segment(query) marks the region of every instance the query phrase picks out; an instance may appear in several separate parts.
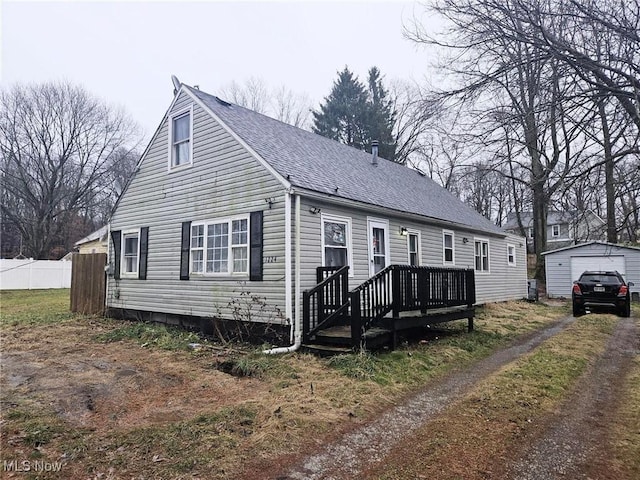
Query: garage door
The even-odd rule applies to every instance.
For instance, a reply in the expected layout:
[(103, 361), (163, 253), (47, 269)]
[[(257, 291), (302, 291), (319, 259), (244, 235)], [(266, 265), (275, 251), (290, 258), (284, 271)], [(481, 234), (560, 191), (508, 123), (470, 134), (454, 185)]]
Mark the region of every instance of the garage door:
[(573, 282), (578, 279), (582, 272), (589, 270), (594, 271), (617, 271), (624, 275), (625, 273), (625, 260), (624, 256), (608, 256), (586, 257), (579, 257), (571, 257), (571, 277)]

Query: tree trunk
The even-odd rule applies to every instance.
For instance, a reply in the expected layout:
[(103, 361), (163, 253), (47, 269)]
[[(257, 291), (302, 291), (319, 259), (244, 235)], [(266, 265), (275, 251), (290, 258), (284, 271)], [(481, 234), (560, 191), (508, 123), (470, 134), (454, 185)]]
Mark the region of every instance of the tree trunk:
[(605, 176), (606, 207), (607, 241), (611, 243), (618, 243), (615, 213), (615, 197), (614, 174), (614, 162), (612, 153), (611, 136), (603, 100), (598, 103), (598, 109), (601, 120), (603, 137)]
[(534, 278), (544, 282), (545, 280), (545, 269), (544, 258), (541, 254), (546, 251), (547, 243), (547, 197), (544, 190), (544, 183), (539, 179), (535, 179), (533, 183), (532, 194), (533, 192), (533, 218), (534, 240), (534, 250), (536, 257), (536, 262)]

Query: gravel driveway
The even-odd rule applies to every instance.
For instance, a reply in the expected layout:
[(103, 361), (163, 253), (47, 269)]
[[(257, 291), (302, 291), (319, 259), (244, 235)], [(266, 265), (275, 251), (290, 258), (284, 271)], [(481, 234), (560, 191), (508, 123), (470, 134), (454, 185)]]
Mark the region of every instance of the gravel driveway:
[(581, 378), (573, 393), (564, 403), (558, 412), (546, 421), (546, 427), (541, 430), (539, 435), (524, 452), (519, 452), (518, 456), (508, 468), (504, 478), (522, 480), (585, 479), (616, 479), (616, 472), (611, 472), (606, 464), (606, 444), (607, 430), (623, 385), (623, 380), (636, 355), (640, 354), (640, 345), (638, 331), (633, 319), (627, 318), (619, 321), (603, 355), (598, 359), (592, 369)]
[[(464, 370), (451, 374), (440, 382), (417, 394), (403, 404), (396, 407), (377, 419), (373, 422), (345, 435), (339, 440), (300, 462), (275, 478), (282, 480), (348, 479), (356, 476), (368, 466), (380, 460), (393, 446), (473, 388), (479, 382), (502, 367), (535, 348), (543, 342), (561, 331), (576, 320), (572, 317), (567, 317), (519, 340), (516, 344), (502, 350)], [(621, 324), (626, 333), (617, 332), (611, 343), (617, 345), (634, 327), (632, 322), (625, 322)], [(515, 478), (544, 478), (539, 476), (531, 477), (520, 477), (516, 467), (513, 474)], [(633, 350), (631, 343), (625, 348)], [(610, 361), (616, 363), (616, 359)]]

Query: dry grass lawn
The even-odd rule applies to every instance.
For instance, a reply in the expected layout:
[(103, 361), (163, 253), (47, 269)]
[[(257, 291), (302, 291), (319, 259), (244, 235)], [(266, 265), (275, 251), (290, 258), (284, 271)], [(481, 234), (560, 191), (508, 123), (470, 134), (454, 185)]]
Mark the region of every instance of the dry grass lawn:
[[(566, 306), (554, 307), (515, 302), (487, 306), (476, 319), (476, 332), (467, 335), (464, 322), (455, 322), (440, 330), (425, 332), (421, 342), (411, 343), (396, 351), (373, 356), (365, 354), (323, 359), (300, 353), (267, 357), (247, 348), (213, 345), (188, 333), (158, 327), (68, 314), (68, 291), (2, 292), (0, 323), (2, 329), (1, 436), (2, 461), (62, 462), (61, 472), (47, 472), (47, 478), (208, 478), (241, 478), (266, 466), (284, 462), (292, 454), (314, 451), (317, 445), (365, 421), (431, 380), (490, 354), (514, 337), (547, 324), (568, 313)], [(221, 362), (232, 363), (245, 377), (232, 376), (217, 369)], [(203, 345), (197, 350), (188, 347), (194, 341)]]

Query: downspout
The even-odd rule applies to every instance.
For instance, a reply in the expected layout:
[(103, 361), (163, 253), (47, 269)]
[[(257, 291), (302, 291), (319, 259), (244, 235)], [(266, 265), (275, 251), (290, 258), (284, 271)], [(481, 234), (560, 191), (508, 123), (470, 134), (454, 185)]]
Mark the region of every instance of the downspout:
[(108, 308), (107, 307), (109, 290), (110, 272), (110, 267), (112, 258), (111, 251), (111, 220), (109, 219), (107, 226), (107, 264), (105, 267), (106, 270), (105, 275), (106, 275), (105, 282), (105, 293), (104, 316), (106, 316)]
[[(301, 292), (300, 273), (300, 196), (296, 194), (295, 199), (295, 293), (295, 317), (293, 320), (293, 327), (291, 330), (291, 339), (292, 345), (285, 347), (280, 347), (262, 351), (267, 354), (289, 353), (298, 350), (301, 345), (302, 339), (301, 311), (300, 306), (300, 296)], [(292, 318), (294, 314), (292, 310), (291, 287), (291, 192), (287, 192), (285, 199), (285, 284), (286, 291), (285, 294), (286, 310), (288, 318)]]

